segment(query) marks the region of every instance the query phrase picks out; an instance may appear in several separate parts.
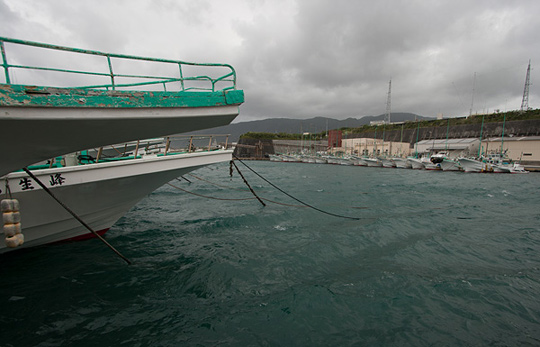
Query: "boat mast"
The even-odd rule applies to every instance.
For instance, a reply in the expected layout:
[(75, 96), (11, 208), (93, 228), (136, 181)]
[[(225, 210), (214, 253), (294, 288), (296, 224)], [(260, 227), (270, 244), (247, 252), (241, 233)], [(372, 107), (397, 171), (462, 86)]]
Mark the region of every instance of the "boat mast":
[(501, 140), (501, 147), (500, 156), (502, 160), (503, 154), (503, 150), (504, 138), (505, 124), (506, 116), (506, 112), (504, 115), (503, 122), (503, 126)]
[(480, 135), (480, 140), (478, 154), (478, 158), (480, 158), (481, 151), (482, 145), (483, 126), (484, 122), (484, 116), (486, 115), (482, 115), (482, 119)]

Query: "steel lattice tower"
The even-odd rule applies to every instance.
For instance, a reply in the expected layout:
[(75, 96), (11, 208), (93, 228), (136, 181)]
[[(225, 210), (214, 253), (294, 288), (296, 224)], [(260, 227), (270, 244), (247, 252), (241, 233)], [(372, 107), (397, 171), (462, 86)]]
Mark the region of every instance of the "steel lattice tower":
[(387, 98), (386, 113), (386, 119), (387, 123), (390, 123), (391, 121), (391, 79), (389, 82), (389, 86)]
[(522, 102), (521, 107), (521, 111), (523, 112), (529, 110), (529, 96), (530, 76), (530, 59), (529, 62), (527, 70), (525, 85), (524, 89)]

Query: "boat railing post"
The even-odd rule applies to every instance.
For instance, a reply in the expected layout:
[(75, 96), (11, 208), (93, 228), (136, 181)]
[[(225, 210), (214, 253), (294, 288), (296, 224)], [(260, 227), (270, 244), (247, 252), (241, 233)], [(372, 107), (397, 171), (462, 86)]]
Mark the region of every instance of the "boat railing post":
[(191, 153), (192, 152), (192, 148), (193, 136), (190, 136), (190, 141), (188, 149), (188, 153)]
[(5, 74), (6, 84), (11, 84), (8, 70), (9, 66), (7, 60), (7, 58), (5, 52), (4, 41), (0, 41), (0, 48), (2, 56), (3, 61), (3, 65)]
[(109, 55), (107, 55), (107, 57), (109, 68), (111, 78), (112, 88), (114, 91), (115, 89), (114, 74), (113, 72), (111, 60)]
[(139, 148), (140, 140), (137, 140), (137, 142), (134, 154), (134, 159), (138, 158), (137, 157), (138, 150)]
[(102, 155), (103, 147), (100, 147), (98, 151), (96, 159), (96, 163), (98, 163), (101, 156)]
[(208, 151), (212, 150), (211, 149), (212, 136), (210, 134), (209, 138)]
[(181, 89), (182, 91), (185, 90), (183, 74), (182, 68), (182, 64), (181, 63), (177, 64), (179, 65), (180, 81), (181, 85)]
[(228, 147), (228, 143), (229, 135), (227, 135), (226, 138), (225, 145), (225, 149), (229, 148)]
[(164, 155), (167, 155), (168, 152), (170, 147), (170, 137), (167, 137), (166, 140), (166, 146)]

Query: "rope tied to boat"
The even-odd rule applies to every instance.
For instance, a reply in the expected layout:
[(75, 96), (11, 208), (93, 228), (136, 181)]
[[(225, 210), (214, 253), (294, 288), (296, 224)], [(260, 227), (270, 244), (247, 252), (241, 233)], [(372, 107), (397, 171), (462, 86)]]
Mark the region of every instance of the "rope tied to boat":
[(348, 219), (355, 220), (362, 220), (358, 217), (353, 217), (341, 215), (330, 212), (320, 209), (301, 200), (288, 193), (264, 177), (249, 166), (241, 160), (235, 155), (233, 153), (233, 157), (261, 179), (282, 193), (305, 206), (324, 214), (330, 215), (335, 217)]
[(23, 170), (50, 196), (59, 204), (69, 213), (82, 225), (114, 252), (121, 258), (129, 265), (133, 263), (128, 259), (117, 250), (100, 235), (95, 231), (86, 223), (74, 212), (66, 205), (53, 194), (51, 190), (46, 187), (26, 166)]

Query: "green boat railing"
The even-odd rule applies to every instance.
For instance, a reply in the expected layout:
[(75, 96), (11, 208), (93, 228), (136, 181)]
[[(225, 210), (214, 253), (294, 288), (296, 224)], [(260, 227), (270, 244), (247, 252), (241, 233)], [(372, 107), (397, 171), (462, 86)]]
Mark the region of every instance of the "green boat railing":
[[(22, 40), (0, 37), (0, 47), (3, 67), (6, 84), (12, 84), (11, 73), (17, 69), (22, 70), (47, 71), (52, 72), (109, 78), (110, 83), (100, 84), (71, 86), (67, 88), (116, 90), (122, 88), (128, 88), (157, 85), (161, 84), (166, 92), (167, 86), (176, 83), (181, 91), (214, 91), (236, 90), (236, 73), (233, 67), (227, 64), (195, 63), (176, 60), (143, 57), (119, 54), (107, 53), (97, 51), (66, 47)], [(103, 57), (105, 61), (101, 72), (58, 68), (52, 67), (12, 64), (8, 62), (9, 55), (6, 49), (11, 45), (15, 45), (39, 48), (51, 50), (69, 52), (78, 54)], [(158, 76), (143, 74), (119, 74), (114, 72), (113, 63), (117, 60), (170, 64), (178, 66), (178, 76)], [(220, 73), (216, 76), (203, 75), (185, 76), (185, 71), (187, 66), (205, 69), (205, 74), (210, 69), (214, 68), (225, 69), (227, 73)], [(203, 86), (187, 86), (185, 82), (203, 83)], [(121, 79), (128, 79), (133, 83), (117, 83)], [(226, 85), (222, 89), (216, 86), (223, 83)], [(132, 82), (138, 80), (143, 82)]]
[(235, 147), (229, 140), (230, 134), (209, 134), (207, 135), (174, 135), (161, 138), (141, 140), (89, 149), (74, 153), (49, 159), (45, 162), (28, 166), (29, 170), (40, 170), (52, 168), (59, 168), (68, 166), (85, 165), (101, 163), (124, 161), (142, 158), (149, 155), (158, 157), (183, 155), (193, 153), (198, 153), (211, 152), (230, 149)]

